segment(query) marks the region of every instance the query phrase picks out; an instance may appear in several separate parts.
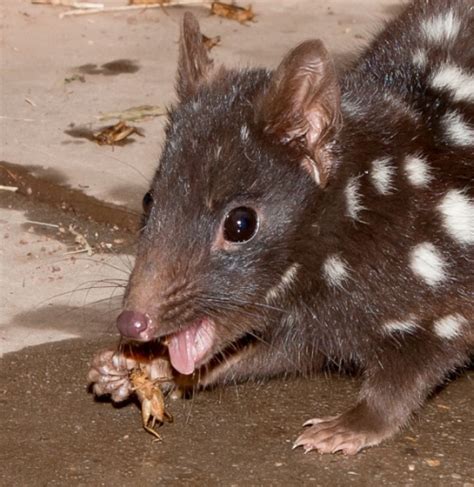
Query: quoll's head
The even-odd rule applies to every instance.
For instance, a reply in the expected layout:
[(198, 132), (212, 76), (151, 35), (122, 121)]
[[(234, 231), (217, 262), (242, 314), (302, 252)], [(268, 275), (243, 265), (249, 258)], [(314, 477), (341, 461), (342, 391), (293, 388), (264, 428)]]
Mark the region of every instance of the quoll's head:
[(124, 310), (118, 318), (117, 326), (124, 337), (142, 342), (166, 337), (173, 366), (182, 374), (189, 374), (216, 354), (240, 340), (261, 334), (269, 315), (277, 307), (273, 301), (280, 291), (297, 279), (305, 244), (305, 237), (318, 196), (330, 179), (332, 168), (330, 146), (339, 126), (339, 91), (332, 62), (320, 41), (307, 41), (291, 51), (273, 73), (263, 70), (229, 70), (215, 66), (202, 42), (202, 36), (195, 18), (187, 12), (184, 17), (181, 36), (177, 83), (178, 104), (170, 114), (162, 156), (149, 193), (144, 198), (146, 225), (140, 237), (136, 262), (124, 300)]

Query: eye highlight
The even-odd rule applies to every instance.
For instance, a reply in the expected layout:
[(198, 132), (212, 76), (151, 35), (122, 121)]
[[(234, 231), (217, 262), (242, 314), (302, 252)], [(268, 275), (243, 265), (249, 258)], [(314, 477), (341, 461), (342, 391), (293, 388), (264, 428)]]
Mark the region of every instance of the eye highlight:
[(243, 243), (248, 241), (257, 233), (258, 227), (258, 217), (256, 211), (248, 207), (239, 207), (230, 211), (226, 216), (224, 222), (223, 232), (225, 240), (235, 243)]

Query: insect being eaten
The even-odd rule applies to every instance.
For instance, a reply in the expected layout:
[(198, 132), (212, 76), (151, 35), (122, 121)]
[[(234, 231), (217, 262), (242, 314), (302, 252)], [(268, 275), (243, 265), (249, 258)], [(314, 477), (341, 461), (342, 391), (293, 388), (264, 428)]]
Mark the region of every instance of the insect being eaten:
[(154, 428), (157, 421), (161, 424), (165, 422), (173, 422), (173, 418), (171, 414), (166, 411), (163, 393), (159, 385), (160, 382), (169, 382), (173, 377), (164, 377), (153, 380), (149, 378), (143, 367), (139, 365), (130, 371), (129, 375), (133, 390), (141, 403), (141, 409), (143, 428), (148, 432), (156, 437), (155, 441), (163, 439)]

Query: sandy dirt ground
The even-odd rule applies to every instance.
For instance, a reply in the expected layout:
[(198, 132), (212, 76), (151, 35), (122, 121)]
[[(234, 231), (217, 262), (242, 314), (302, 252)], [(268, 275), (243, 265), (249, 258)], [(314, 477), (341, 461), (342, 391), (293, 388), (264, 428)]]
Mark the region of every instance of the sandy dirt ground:
[[(3, 0), (0, 6), (0, 97), (0, 280), (0, 485), (171, 485), (305, 485), (338, 486), (394, 485), (474, 487), (473, 371), (466, 371), (436, 395), (408, 428), (393, 440), (352, 458), (290, 450), (304, 420), (312, 416), (336, 413), (350, 405), (357, 395), (358, 380), (335, 376), (244, 385), (208, 392), (169, 404), (176, 421), (161, 428), (163, 443), (156, 442), (141, 428), (139, 410), (133, 401), (115, 408), (109, 401), (96, 401), (87, 389), (86, 374), (94, 351), (117, 342), (114, 322), (133, 259), (136, 231), (140, 224), (140, 204), (156, 165), (163, 137), (163, 115), (127, 122), (141, 130), (119, 146), (98, 145), (91, 137), (104, 126), (116, 123), (125, 109), (147, 105), (159, 115), (175, 100), (173, 91), (180, 21), (184, 8), (174, 8), (61, 18), (64, 7), (32, 5), (29, 0)], [(321, 37), (341, 64), (367, 43), (382, 21), (397, 13), (402, 5), (394, 0), (284, 0), (257, 0), (253, 2), (255, 22), (244, 25), (209, 15), (207, 8), (192, 8), (207, 36), (221, 36), (221, 44), (212, 51), (216, 61), (236, 66), (275, 66), (288, 49), (306, 38)], [(107, 7), (121, 3), (106, 0)]]

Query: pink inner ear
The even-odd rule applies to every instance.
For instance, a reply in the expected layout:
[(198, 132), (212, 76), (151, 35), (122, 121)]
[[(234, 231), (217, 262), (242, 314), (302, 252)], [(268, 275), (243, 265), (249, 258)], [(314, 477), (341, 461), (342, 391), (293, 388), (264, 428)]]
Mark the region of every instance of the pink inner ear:
[(321, 116), (321, 112), (317, 110), (313, 110), (306, 114), (306, 116), (308, 123), (308, 130), (306, 134), (307, 143), (309, 147), (313, 147), (318, 144), (326, 125), (323, 121)]
[(296, 149), (301, 151), (302, 164), (310, 173), (315, 181), (324, 186), (331, 171), (332, 161), (326, 146), (339, 129), (340, 121), (340, 92), (334, 65), (321, 40), (305, 41), (288, 53), (274, 74), (269, 87), (261, 102), (260, 115), (265, 125), (265, 131), (275, 136), (280, 143), (293, 145)]

